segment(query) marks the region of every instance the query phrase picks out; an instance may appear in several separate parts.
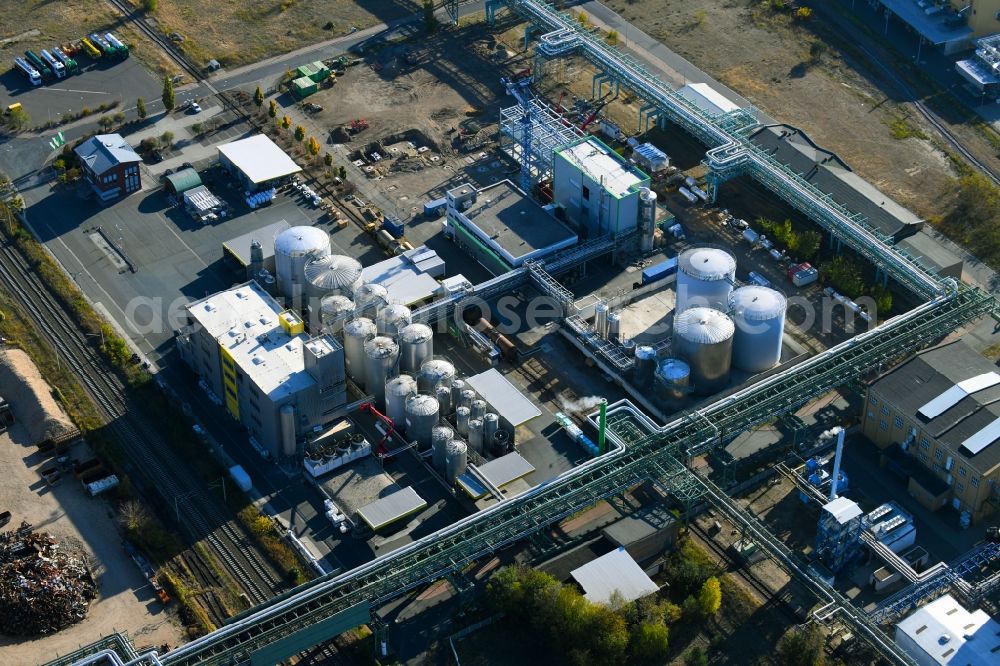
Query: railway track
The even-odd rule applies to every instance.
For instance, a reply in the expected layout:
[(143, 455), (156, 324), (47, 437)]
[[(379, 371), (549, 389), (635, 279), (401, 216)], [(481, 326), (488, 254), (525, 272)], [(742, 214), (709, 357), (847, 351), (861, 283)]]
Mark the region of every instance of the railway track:
[(187, 570), (183, 572), (180, 566), (173, 567), (177, 574), (189, 574), (197, 584), (197, 590), (193, 595), (199, 605), (203, 608), (211, 622), (217, 626), (221, 626), (230, 615), (219, 597), (219, 591), (222, 586), (222, 582), (198, 553), (191, 550), (180, 553), (180, 558)]
[(192, 476), (191, 471), (170, 453), (170, 447), (157, 428), (130, 400), (127, 386), (107, 364), (56, 297), (35, 278), (31, 267), (18, 250), (7, 242), (0, 245), (0, 285), (22, 304), (42, 334), (51, 344), (60, 358), (77, 376), (106, 419), (109, 428), (119, 439), (129, 464), (129, 474), (141, 482), (144, 490), (155, 489), (167, 504), (174, 506), (181, 529), (194, 541), (203, 539), (233, 576), (236, 583), (253, 604), (262, 603), (285, 588), (280, 574), (249, 542), (244, 532)]
[(688, 527), (691, 532), (697, 536), (699, 541), (709, 548), (718, 558), (729, 566), (730, 572), (739, 577), (761, 598), (765, 605), (769, 604), (783, 614), (792, 624), (799, 624), (803, 619), (788, 602), (786, 593), (778, 595), (748, 567), (729, 554), (727, 550), (718, 543), (702, 528), (692, 519)]

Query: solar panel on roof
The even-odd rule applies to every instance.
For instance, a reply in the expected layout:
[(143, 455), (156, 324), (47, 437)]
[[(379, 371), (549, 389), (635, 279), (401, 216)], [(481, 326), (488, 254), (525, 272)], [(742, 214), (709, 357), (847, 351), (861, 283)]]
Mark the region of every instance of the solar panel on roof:
[(989, 372), (959, 382), (919, 408), (918, 412), (923, 416), (929, 419), (933, 419), (945, 412), (967, 396), (995, 385), (1000, 384), (1000, 376), (995, 372)]
[(972, 455), (976, 455), (999, 438), (1000, 438), (1000, 419), (996, 419), (988, 425), (971, 436), (962, 442), (961, 448), (966, 449)]

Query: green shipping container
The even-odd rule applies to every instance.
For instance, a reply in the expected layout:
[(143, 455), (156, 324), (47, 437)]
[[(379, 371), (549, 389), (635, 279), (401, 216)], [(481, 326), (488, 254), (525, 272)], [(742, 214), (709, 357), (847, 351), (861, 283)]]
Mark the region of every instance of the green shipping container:
[(331, 72), (321, 61), (317, 61), (311, 64), (314, 73), (310, 75), (310, 78), (317, 83), (321, 82), (329, 77)]
[(292, 90), (295, 95), (301, 99), (306, 97), (316, 92), (317, 90), (317, 83), (307, 76), (298, 78), (292, 81)]

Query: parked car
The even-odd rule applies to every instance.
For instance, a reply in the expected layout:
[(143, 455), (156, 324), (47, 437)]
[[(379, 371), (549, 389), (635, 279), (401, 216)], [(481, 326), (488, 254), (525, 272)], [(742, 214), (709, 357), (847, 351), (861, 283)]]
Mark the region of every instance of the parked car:
[(192, 102), (189, 108), (190, 113), (195, 114), (201, 113), (202, 109), (198, 103), (194, 102)]

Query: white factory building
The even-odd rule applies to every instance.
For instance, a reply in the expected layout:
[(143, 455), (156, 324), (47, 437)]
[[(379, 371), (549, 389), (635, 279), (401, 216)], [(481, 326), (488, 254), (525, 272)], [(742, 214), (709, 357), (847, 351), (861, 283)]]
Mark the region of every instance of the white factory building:
[(596, 138), (586, 137), (556, 150), (553, 159), (553, 202), (564, 210), (567, 219), (581, 237), (590, 238), (611, 234), (616, 236), (634, 230), (638, 226), (640, 190), (650, 186), (649, 176)]
[(228, 143), (218, 147), (220, 163), (238, 179), (246, 190), (255, 191), (271, 187), (282, 179), (300, 172), (301, 168), (276, 144), (267, 135), (260, 134)]
[(997, 664), (1000, 657), (1000, 623), (993, 619), (983, 610), (968, 611), (948, 594), (918, 609), (896, 625), (895, 642), (902, 649), (920, 666), (985, 666)]
[(253, 280), (192, 303), (187, 308), (188, 323), (178, 332), (177, 343), (181, 356), (220, 401), (230, 415), (246, 427), (254, 441), (273, 456), (296, 454), (298, 437), (341, 416), (346, 400), (346, 384), (343, 346), (334, 338), (326, 334), (309, 339), (304, 333), (304, 322), (295, 312), (284, 309)]

